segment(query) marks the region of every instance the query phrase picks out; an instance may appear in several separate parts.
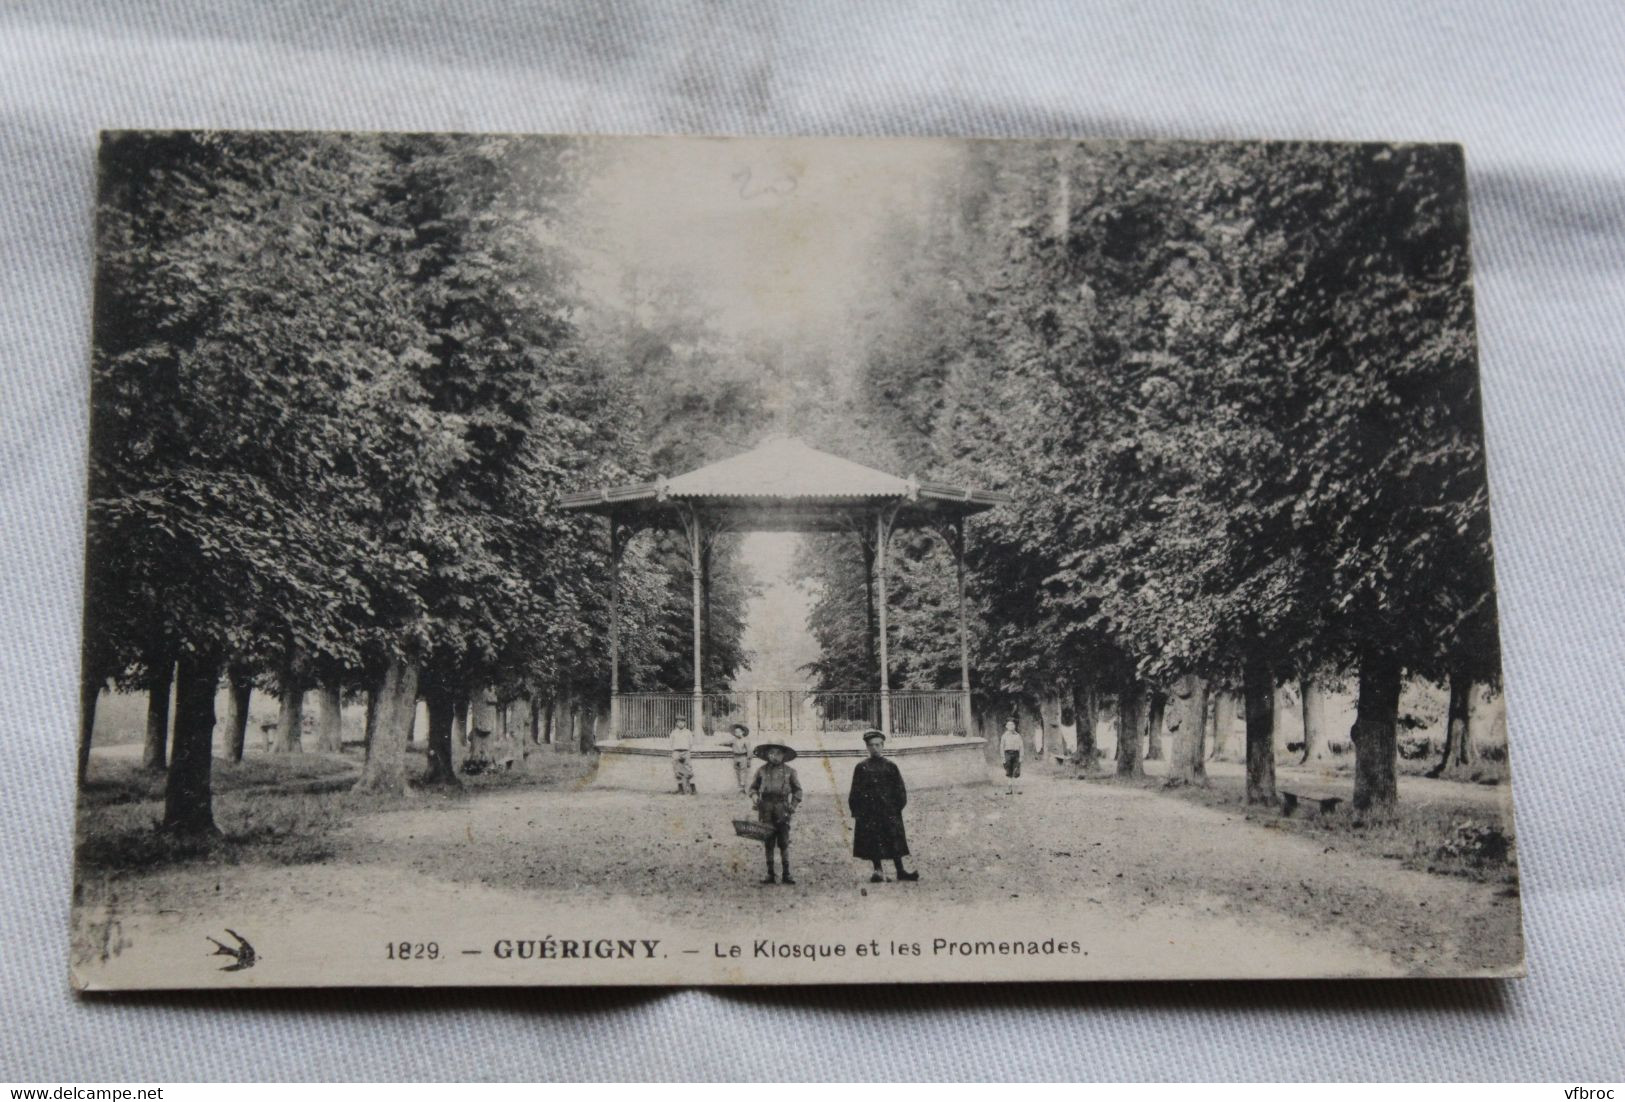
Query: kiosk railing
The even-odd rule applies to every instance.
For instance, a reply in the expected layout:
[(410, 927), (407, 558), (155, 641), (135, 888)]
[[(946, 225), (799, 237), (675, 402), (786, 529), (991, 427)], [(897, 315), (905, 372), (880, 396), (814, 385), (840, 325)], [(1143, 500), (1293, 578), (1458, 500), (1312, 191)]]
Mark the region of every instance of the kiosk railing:
[[(852, 732), (881, 727), (882, 699), (889, 703), (893, 737), (937, 737), (969, 734), (964, 695), (960, 690), (902, 690), (883, 695), (877, 691), (849, 691), (785, 689), (706, 693), (701, 696), (701, 727), (706, 734), (726, 734), (732, 723), (741, 722), (750, 726), (755, 740), (790, 737), (799, 732)], [(696, 697), (691, 693), (620, 693), (616, 699), (617, 729), (614, 736), (627, 739), (666, 737), (681, 717), (693, 725)]]

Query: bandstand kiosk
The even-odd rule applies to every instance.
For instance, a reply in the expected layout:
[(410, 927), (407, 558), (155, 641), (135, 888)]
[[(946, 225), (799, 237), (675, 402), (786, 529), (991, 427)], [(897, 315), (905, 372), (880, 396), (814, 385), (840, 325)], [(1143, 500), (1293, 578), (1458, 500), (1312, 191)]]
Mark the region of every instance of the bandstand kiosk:
[[(898, 759), (912, 787), (921, 788), (986, 780), (981, 738), (973, 738), (964, 555), (968, 517), (1012, 500), (1006, 493), (900, 477), (820, 451), (792, 438), (774, 437), (743, 453), (669, 479), (565, 494), (560, 501), (563, 509), (603, 515), (608, 521), (610, 557), (610, 737), (598, 741), (597, 784), (659, 791), (672, 787), (668, 735), (679, 716), (695, 729), (692, 762), (701, 791), (720, 792), (733, 788), (731, 753), (722, 738), (735, 721), (749, 724), (753, 742), (778, 741), (796, 748), (803, 783), (828, 781), (844, 792), (853, 761), (864, 754), (860, 731), (875, 726), (888, 733), (887, 756)], [(719, 534), (746, 531), (851, 533), (861, 550), (874, 612), (878, 689), (707, 691), (703, 681), (704, 613), (712, 543)], [(690, 693), (622, 693), (620, 683), (620, 562), (629, 539), (643, 529), (681, 530), (687, 537), (692, 577), (693, 686)], [(951, 549), (956, 566), (960, 676), (958, 689), (892, 692), (888, 667), (886, 554), (891, 535), (900, 529), (927, 529), (939, 535)]]

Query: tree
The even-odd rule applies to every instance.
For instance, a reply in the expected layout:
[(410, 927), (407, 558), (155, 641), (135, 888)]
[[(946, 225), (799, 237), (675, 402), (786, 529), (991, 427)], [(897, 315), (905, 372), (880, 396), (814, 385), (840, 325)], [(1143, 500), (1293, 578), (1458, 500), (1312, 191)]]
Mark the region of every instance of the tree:
[(342, 751), (343, 732), (342, 709), (342, 694), (339, 685), (326, 681), (318, 689), (318, 750), (328, 753), (338, 753)]
[(163, 825), (166, 830), (183, 834), (202, 834), (215, 832), (210, 795), (213, 733), (215, 722), (214, 703), (220, 668), (218, 657), (204, 653), (183, 651), (177, 670), (176, 718), (174, 748), (166, 789)]
[(1278, 800), (1275, 785), (1274, 726), (1274, 700), (1275, 678), (1267, 663), (1255, 653), (1250, 655), (1244, 673), (1244, 695), (1246, 743), (1246, 775), (1245, 798), (1247, 803), (1274, 805)]
[(83, 789), (88, 776), (97, 704), (104, 685), (95, 672), (98, 668), (98, 661), (88, 640), (90, 636), (89, 624), (82, 626), (80, 697), (80, 721), (76, 778), (77, 785)]
[(1448, 771), (1461, 771), (1474, 762), (1474, 755), (1470, 727), (1470, 701), (1474, 686), (1467, 678), (1459, 675), (1450, 677), (1445, 741), (1440, 760), (1426, 775), (1435, 779)]
[(1167, 727), (1173, 737), (1166, 784), (1171, 786), (1186, 785), (1206, 786), (1208, 782), (1205, 770), (1205, 760), (1203, 744), (1209, 696), (1207, 684), (1201, 679), (1188, 674), (1174, 680), (1168, 698)]
[(390, 660), (377, 695), (376, 713), (367, 736), (366, 750), (361, 773), (354, 788), (359, 792), (404, 793), (407, 785), (406, 764), (406, 748), (417, 697), (417, 667), (398, 656)]
[(94, 366), (89, 568), (97, 626), (119, 640), (117, 653), (155, 635), (182, 658), (175, 695), (191, 694), (192, 708), (177, 707), (166, 825), (182, 831), (207, 829), (213, 694), (227, 657), (282, 666), (292, 651), (355, 656), (356, 640), (366, 638), (373, 566), (389, 556), (364, 523), (388, 481), (379, 471), (409, 480), (417, 471), (394, 454), (401, 427), (387, 418), (398, 409), (368, 399), (394, 385), (416, 330), (399, 310), (382, 231), (368, 208), (379, 163), (373, 142), (323, 135), (114, 135), (104, 145)]
[(1077, 742), (1073, 760), (1074, 766), (1078, 773), (1086, 775), (1094, 771), (1098, 750), (1096, 732), (1099, 719), (1098, 697), (1094, 689), (1086, 684), (1081, 682), (1072, 686), (1072, 706), (1077, 726)]
[(1453, 666), (1484, 671), (1498, 667), (1487, 498), (1474, 350), (1464, 179), (1459, 148), (1430, 146), (1340, 147), (1330, 173), (1337, 216), (1298, 231), (1317, 242), (1314, 261), (1300, 277), (1300, 293), (1277, 309), (1276, 331), (1314, 352), (1302, 389), (1304, 414), (1314, 422), (1299, 458), (1307, 479), (1294, 506), (1294, 520), (1307, 537), (1302, 543), (1328, 601), (1319, 635), (1323, 659), (1359, 668), (1360, 717), (1355, 726), (1356, 779), (1353, 803), (1361, 810), (1389, 805), (1396, 799), (1395, 735), (1386, 718), (1397, 709), (1399, 681), (1406, 672), (1437, 679)]
[(226, 728), (226, 757), (234, 763), (243, 761), (248, 724), (250, 719), (249, 708), (254, 685), (251, 671), (241, 665), (232, 665), (228, 672), (229, 692)]
[(559, 492), (586, 477), (618, 474), (615, 458), (632, 451), (617, 414), (623, 394), (588, 353), (573, 322), (576, 306), (563, 251), (550, 245), (572, 190), (578, 147), (552, 139), (417, 137), (391, 138), (384, 146), (393, 169), (379, 190), (401, 244), (402, 281), (425, 339), (423, 354), (411, 363), (418, 416), (445, 427), (444, 447), (391, 539), (411, 547), (422, 567), (391, 632), (396, 659), (415, 668), (393, 676), (391, 693), (415, 684), (429, 707), (427, 784), (453, 785), (452, 732), (458, 700), (477, 687), (494, 686), (504, 699), (541, 691), (568, 671), (602, 668), (577, 661), (584, 640), (604, 639), (598, 535), (553, 509)]
[[(937, 281), (938, 300), (970, 302), (944, 356), (926, 333), (885, 367), (872, 393), (892, 398), (900, 433), (925, 423), (915, 447), (936, 470), (1012, 490), (1020, 504), (988, 523), (978, 575), (990, 612), (979, 662), (996, 677), (1027, 683), (1034, 665), (1084, 671), (1106, 684), (1194, 676), (1243, 684), (1249, 707), (1249, 789), (1255, 799), (1273, 798), (1273, 753), (1265, 753), (1266, 718), (1257, 706), (1281, 679), (1323, 668), (1364, 668), (1361, 693), (1378, 703), (1357, 740), (1356, 804), (1384, 803), (1392, 789), (1392, 733), (1376, 734), (1393, 678), (1493, 658), (1489, 547), (1472, 346), (1459, 152), (1438, 146), (1181, 145), (1033, 147), (963, 174), (984, 190), (974, 218), (918, 246), (949, 273)], [(1020, 646), (1037, 636), (1043, 651), (1024, 655)]]
[(298, 753), (303, 751), (303, 740), (305, 689), (302, 683), (302, 672), (291, 665), (282, 670), (277, 725), (270, 745), (273, 753)]
[(1166, 716), (1167, 694), (1159, 690), (1153, 690), (1148, 696), (1146, 730), (1147, 742), (1145, 760), (1161, 760), (1163, 756), (1162, 747), (1162, 734)]
[(1144, 776), (1141, 748), (1141, 733), (1145, 727), (1146, 704), (1146, 692), (1143, 684), (1131, 680), (1124, 683), (1119, 692), (1117, 702), (1117, 729), (1116, 776), (1137, 780)]
[(149, 661), (147, 685), (148, 701), (142, 759), (143, 768), (162, 772), (168, 768), (167, 748), (170, 735), (170, 703), (173, 686), (173, 665), (166, 654), (161, 657), (154, 655)]
[(1320, 756), (1323, 737), (1319, 727), (1318, 702), (1319, 691), (1312, 676), (1305, 675), (1300, 680), (1300, 701), (1302, 721), (1303, 740), (1302, 755), (1299, 763), (1306, 763), (1313, 757)]

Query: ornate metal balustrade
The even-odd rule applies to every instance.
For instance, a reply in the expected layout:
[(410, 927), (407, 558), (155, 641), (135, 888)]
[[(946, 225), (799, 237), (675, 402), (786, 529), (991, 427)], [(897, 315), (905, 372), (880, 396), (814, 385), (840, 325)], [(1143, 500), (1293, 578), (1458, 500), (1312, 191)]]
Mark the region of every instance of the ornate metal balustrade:
[[(899, 691), (885, 694), (875, 691), (826, 691), (790, 689), (702, 693), (702, 728), (708, 734), (725, 734), (734, 722), (749, 724), (756, 739), (787, 738), (810, 732), (858, 732), (871, 727), (882, 727), (882, 700), (889, 701), (892, 737), (964, 736), (970, 733), (964, 712), (965, 695), (961, 690)], [(687, 693), (623, 693), (616, 695), (617, 737), (629, 739), (663, 737), (669, 734), (679, 717), (692, 722), (696, 697)]]
[[(618, 738), (651, 738), (668, 736), (680, 718), (692, 724), (696, 696), (687, 693), (622, 693), (617, 695)], [(726, 732), (733, 722), (749, 722), (751, 693), (713, 692), (701, 695), (703, 716), (700, 724), (707, 733)]]

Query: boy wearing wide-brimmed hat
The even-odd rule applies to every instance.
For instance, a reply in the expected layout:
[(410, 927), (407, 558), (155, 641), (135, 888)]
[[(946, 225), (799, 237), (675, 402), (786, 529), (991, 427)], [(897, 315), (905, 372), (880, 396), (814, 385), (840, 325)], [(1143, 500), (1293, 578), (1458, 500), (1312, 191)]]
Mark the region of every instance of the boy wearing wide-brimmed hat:
[(855, 857), (872, 861), (871, 883), (885, 882), (881, 861), (891, 859), (898, 881), (910, 882), (919, 880), (918, 871), (906, 871), (901, 860), (910, 853), (901, 812), (907, 803), (907, 792), (900, 770), (895, 763), (883, 756), (885, 733), (872, 727), (862, 735), (869, 755), (855, 766), (849, 796), (849, 809), (854, 819), (853, 852)]
[(796, 771), (786, 763), (797, 755), (795, 750), (783, 744), (765, 743), (755, 747), (755, 755), (766, 763), (757, 770), (749, 789), (760, 822), (772, 826), (775, 831), (764, 840), (767, 871), (763, 884), (777, 883), (773, 858), (775, 843), (778, 848), (782, 870), (782, 884), (793, 884), (788, 855), (791, 819), (802, 798), (802, 791)]

